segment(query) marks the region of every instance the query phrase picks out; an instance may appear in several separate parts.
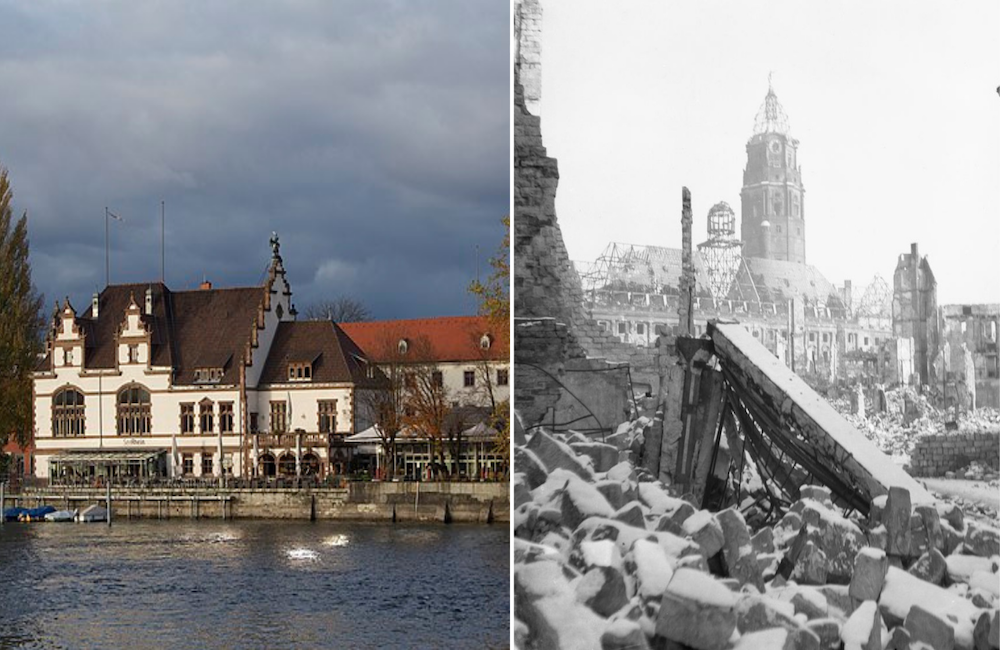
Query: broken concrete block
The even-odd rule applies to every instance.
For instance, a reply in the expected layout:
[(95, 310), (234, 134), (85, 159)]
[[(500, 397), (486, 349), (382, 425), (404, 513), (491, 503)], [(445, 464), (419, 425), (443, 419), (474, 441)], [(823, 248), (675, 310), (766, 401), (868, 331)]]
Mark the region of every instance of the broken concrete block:
[(937, 510), (941, 519), (947, 522), (955, 531), (964, 531), (964, 513), (960, 507), (952, 503), (940, 501), (935, 503), (935, 507)]
[(940, 585), (946, 573), (947, 567), (945, 558), (937, 548), (932, 548), (917, 559), (911, 566), (908, 572), (932, 584)]
[(635, 578), (637, 586), (637, 592), (643, 600), (659, 600), (666, 589), (674, 573), (674, 566), (657, 542), (641, 539), (635, 542), (629, 555), (626, 560), (634, 569), (632, 573)]
[(638, 622), (622, 618), (611, 622), (600, 639), (602, 650), (649, 650), (649, 645), (646, 636)]
[(972, 572), (968, 583), (971, 588), (977, 588), (985, 590), (994, 597), (1000, 597), (1000, 576), (992, 572), (981, 569)]
[(735, 612), (736, 596), (708, 574), (686, 568), (677, 568), (664, 593), (656, 625), (656, 635), (702, 650), (721, 650), (726, 647), (736, 627), (736, 616)]
[(938, 615), (915, 604), (910, 610), (905, 620), (904, 627), (909, 634), (911, 643), (916, 642), (924, 643), (936, 650), (953, 650), (955, 645), (954, 629)]
[(686, 535), (694, 542), (700, 546), (703, 555), (707, 558), (712, 557), (722, 549), (725, 542), (721, 525), (711, 512), (703, 510), (697, 512), (689, 517), (683, 522), (682, 527)]
[(886, 550), (888, 542), (888, 534), (884, 525), (881, 524), (871, 529), (867, 532), (868, 546), (882, 550)]
[(990, 527), (973, 520), (969, 520), (965, 526), (965, 535), (963, 543), (967, 553), (971, 553), (981, 557), (989, 557), (1000, 554), (1000, 529)]
[(890, 567), (887, 572), (884, 586), (879, 601), (879, 609), (886, 622), (891, 626), (903, 624), (912, 606), (918, 606), (939, 616), (953, 628), (956, 648), (970, 650), (975, 647), (973, 636), (976, 625), (982, 625), (979, 621), (980, 615), (987, 615), (967, 600), (956, 593), (923, 581), (898, 568)]
[(558, 561), (561, 557), (560, 552), (554, 548), (515, 537), (514, 542), (514, 559), (515, 563), (526, 563), (547, 560)]
[(624, 497), (623, 487), (621, 483), (611, 480), (599, 480), (592, 485), (600, 492), (614, 509), (619, 509), (628, 502)]
[[(593, 473), (590, 467), (579, 460), (575, 453), (569, 445), (556, 439), (543, 430), (537, 430), (523, 449), (534, 452), (538, 459), (550, 474), (557, 469), (563, 469), (573, 473), (582, 479), (592, 482), (594, 480)], [(515, 468), (519, 471), (524, 471), (518, 464), (515, 457)]]
[(914, 507), (914, 512), (920, 516), (923, 522), (926, 533), (929, 548), (934, 548), (940, 551), (944, 548), (944, 534), (941, 528), (941, 520), (940, 515), (937, 509), (934, 505), (926, 504), (919, 504)]
[(629, 600), (625, 581), (620, 569), (608, 567), (595, 567), (587, 572), (576, 582), (575, 589), (577, 600), (587, 606), (596, 613), (604, 617), (609, 617), (627, 604)]
[(872, 500), (870, 507), (868, 518), (868, 523), (869, 527), (873, 527), (884, 524), (885, 509), (888, 495), (879, 495)]
[(995, 648), (1000, 648), (1000, 611), (994, 610), (991, 616), (988, 640), (990, 647)]
[(799, 493), (800, 499), (811, 499), (832, 507), (832, 497), (831, 492), (828, 487), (817, 485), (805, 485), (800, 488)]
[(818, 636), (819, 642), (819, 647), (825, 650), (829, 650), (839, 648), (841, 640), (841, 623), (832, 618), (821, 618), (811, 620), (806, 623), (806, 628)]
[(533, 489), (541, 485), (546, 481), (548, 474), (547, 469), (537, 456), (533, 452), (522, 447), (515, 447), (513, 453), (514, 468), (516, 472), (524, 474), (529, 488)]
[(906, 557), (910, 555), (910, 546), (911, 542), (910, 533), (911, 505), (909, 491), (903, 488), (894, 486), (889, 489), (884, 516), (884, 522), (888, 533), (887, 554)]
[(619, 450), (614, 446), (607, 444), (596, 442), (587, 441), (585, 442), (574, 442), (570, 443), (571, 449), (579, 455), (585, 455), (591, 459), (594, 471), (599, 473), (608, 471), (618, 463), (618, 456)]
[(768, 580), (774, 577), (783, 556), (781, 552), (775, 552), (771, 553), (759, 553), (757, 556), (757, 563), (762, 575), (762, 579)]
[(514, 497), (514, 507), (517, 508), (532, 501), (531, 486), (528, 485), (527, 476), (521, 472), (515, 472), (512, 478)]
[(757, 562), (757, 558), (751, 542), (750, 533), (742, 514), (734, 508), (729, 508), (716, 514), (715, 517), (722, 529), (724, 540), (722, 551), (725, 567), (729, 576), (737, 579), (742, 584), (752, 584), (763, 592), (764, 586), (761, 572)]
[(735, 608), (737, 620), (737, 628), (741, 634), (776, 627), (784, 627), (790, 629), (797, 629), (800, 625), (794, 618), (794, 608), (791, 603), (766, 596), (758, 595), (751, 595), (740, 598), (737, 602)]
[(885, 650), (911, 650), (910, 639), (909, 632), (902, 626), (897, 626), (892, 628), (889, 643)]
[(910, 544), (910, 557), (918, 557), (928, 550), (930, 544), (925, 526), (922, 518), (915, 512), (911, 513), (910, 532), (911, 543)]
[(857, 604), (849, 595), (849, 585), (822, 585), (815, 587), (816, 591), (826, 598), (827, 604), (828, 616), (836, 619), (841, 622), (845, 622), (853, 612)]
[(685, 534), (682, 525), (676, 522), (673, 515), (665, 515), (660, 516), (654, 528), (657, 531), (665, 531), (683, 537)]
[(640, 501), (649, 507), (651, 513), (659, 515), (668, 514), (673, 515), (678, 523), (682, 524), (685, 519), (696, 511), (693, 506), (682, 499), (670, 496), (659, 482), (647, 482), (638, 484), (639, 497)]
[(873, 601), (864, 601), (854, 611), (842, 628), (841, 637), (844, 644), (844, 650), (882, 650), (888, 642), (889, 638), (888, 630), (880, 615), (877, 604)]
[(967, 596), (970, 602), (977, 607), (984, 609), (988, 609), (992, 608), (996, 598), (987, 590), (980, 587), (970, 587)]
[(838, 513), (825, 508), (811, 508), (804, 513), (817, 512), (820, 516), (820, 520), (816, 528), (810, 527), (807, 537), (826, 553), (828, 581), (846, 584), (850, 581), (857, 553), (866, 546), (866, 539), (860, 528), (855, 524)]
[(769, 527), (764, 527), (751, 537), (751, 543), (754, 549), (758, 554), (763, 553), (773, 553), (775, 550), (774, 535), (773, 530)]
[(877, 601), (882, 589), (886, 572), (888, 568), (888, 560), (885, 553), (878, 549), (867, 547), (860, 550), (855, 557), (854, 569), (849, 587), (849, 595), (859, 601)]
[(962, 546), (965, 534), (954, 529), (947, 521), (941, 520), (941, 527), (943, 538), (943, 544), (942, 553), (946, 556), (953, 554)]
[(607, 470), (606, 476), (608, 480), (612, 480), (622, 482), (634, 483), (636, 478), (634, 467), (631, 463), (625, 462), (620, 462)]
[(525, 646), (589, 648), (596, 650), (600, 648), (600, 637), (606, 626), (605, 620), (577, 601), (561, 567), (555, 562), (542, 561), (520, 566), (514, 575), (515, 617), (526, 624), (531, 634)]
[(972, 555), (964, 555), (954, 554), (945, 557), (946, 570), (948, 578), (951, 582), (959, 582), (968, 584), (975, 573), (982, 571), (992, 573), (994, 564), (991, 559)]
[(579, 525), (572, 535), (573, 543), (577, 545), (584, 541), (596, 541), (606, 539), (614, 541), (623, 557), (630, 551), (632, 546), (637, 539), (647, 539), (654, 540), (661, 546), (668, 556), (678, 561), (687, 556), (694, 556), (701, 557), (700, 550), (697, 544), (667, 532), (654, 532), (628, 525), (610, 518), (596, 517), (590, 517)]
[(821, 585), (827, 583), (828, 569), (827, 554), (812, 541), (807, 541), (799, 557), (791, 576), (792, 580), (805, 585)]
[(792, 647), (792, 641), (790, 631), (785, 628), (777, 627), (768, 629), (759, 630), (742, 635), (739, 640), (733, 648), (733, 650), (790, 650)]
[(645, 528), (645, 521), (643, 512), (640, 505), (637, 501), (633, 501), (619, 509), (615, 512), (612, 518), (632, 526), (640, 528)]

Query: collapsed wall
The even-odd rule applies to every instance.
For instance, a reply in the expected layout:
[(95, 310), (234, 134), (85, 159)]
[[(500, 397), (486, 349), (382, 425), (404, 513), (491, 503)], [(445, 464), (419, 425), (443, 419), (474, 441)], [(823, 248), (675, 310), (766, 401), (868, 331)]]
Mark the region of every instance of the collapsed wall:
[(959, 470), (975, 462), (994, 470), (1000, 469), (1000, 432), (953, 432), (927, 435), (918, 439), (911, 454), (910, 466), (912, 475), (932, 477)]

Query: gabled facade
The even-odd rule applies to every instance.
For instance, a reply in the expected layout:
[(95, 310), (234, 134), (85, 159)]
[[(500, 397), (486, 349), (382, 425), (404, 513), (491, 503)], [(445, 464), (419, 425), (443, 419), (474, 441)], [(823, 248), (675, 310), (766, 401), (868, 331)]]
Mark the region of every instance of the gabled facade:
[(491, 399), (497, 403), (509, 400), (509, 350), (507, 333), (494, 332), (486, 318), (478, 316), (415, 319), (341, 323), (343, 330), (363, 349), (368, 352), (375, 363), (430, 364), (440, 373), (443, 385), (453, 400), (464, 406), (492, 406)]
[(266, 281), (258, 287), (214, 289), (207, 283), (195, 291), (172, 291), (161, 283), (108, 286), (93, 297), (90, 307), (80, 315), (67, 300), (54, 312), (45, 356), (34, 374), (34, 414), (37, 476), (86, 481), (101, 474), (123, 477), (312, 474), (322, 475), (346, 470), (347, 458), (337, 458), (338, 440), (354, 432), (356, 391), (378, 387), (380, 374), (364, 353), (335, 323), (295, 322), (296, 313), (276, 238), (272, 239), (272, 257)]

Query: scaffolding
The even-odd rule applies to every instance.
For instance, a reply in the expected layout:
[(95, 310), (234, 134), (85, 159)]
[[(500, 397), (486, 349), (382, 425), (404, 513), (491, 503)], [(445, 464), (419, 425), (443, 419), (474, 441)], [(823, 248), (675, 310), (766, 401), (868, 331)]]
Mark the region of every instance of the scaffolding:
[(854, 314), (858, 316), (881, 317), (891, 317), (891, 311), (892, 291), (885, 280), (877, 274), (867, 286), (861, 297), (853, 306)]
[(707, 219), (709, 239), (697, 246), (708, 276), (710, 293), (717, 300), (722, 300), (730, 295), (735, 280), (742, 264), (742, 252), (743, 242), (735, 237), (735, 214), (727, 203), (721, 202), (710, 208)]

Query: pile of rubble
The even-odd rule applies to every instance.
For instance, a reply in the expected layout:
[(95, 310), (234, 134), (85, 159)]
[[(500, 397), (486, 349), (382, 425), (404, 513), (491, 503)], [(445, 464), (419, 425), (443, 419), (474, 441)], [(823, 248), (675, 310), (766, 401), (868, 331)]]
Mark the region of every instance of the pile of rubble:
[(672, 493), (671, 489), (634, 465), (649, 420), (641, 418), (599, 443), (577, 433), (560, 434), (514, 427), (515, 643), (521, 650), (557, 648), (620, 650), (628, 649), (771, 650), (842, 648), (874, 649), (986, 649), (1000, 647), (1000, 530), (966, 519), (961, 509), (951, 504), (912, 504), (906, 491), (896, 488), (874, 501), (868, 518), (842, 516), (823, 486), (804, 486), (800, 498), (775, 526), (751, 530), (737, 508), (711, 513)]

